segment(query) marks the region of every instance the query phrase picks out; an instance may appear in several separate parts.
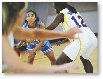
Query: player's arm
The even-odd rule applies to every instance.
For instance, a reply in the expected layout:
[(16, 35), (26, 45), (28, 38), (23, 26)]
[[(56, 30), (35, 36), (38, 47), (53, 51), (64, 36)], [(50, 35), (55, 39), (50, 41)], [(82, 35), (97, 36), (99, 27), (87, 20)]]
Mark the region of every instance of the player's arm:
[(46, 27), (44, 23), (41, 23), (40, 26), (41, 29), (45, 29)]
[(13, 30), (13, 34), (15, 39), (23, 40), (28, 39), (34, 39), (32, 40), (36, 39), (40, 39), (51, 38), (57, 38), (55, 37), (62, 38), (69, 38), (73, 39), (75, 34), (77, 33), (81, 33), (82, 32), (78, 27), (74, 27), (69, 30), (65, 32), (59, 32), (47, 30), (45, 29), (46, 30), (42, 29), (37, 30), (35, 29), (26, 29), (19, 27), (18, 27)]
[(61, 14), (58, 14), (54, 20), (46, 29), (52, 30), (56, 28), (59, 24), (60, 23), (64, 21), (64, 14), (60, 13)]
[(41, 45), (42, 46), (44, 42), (44, 40), (40, 40), (39, 44), (34, 48), (33, 47), (33, 51), (35, 51), (35, 52), (40, 49)]
[(27, 29), (19, 27), (15, 27), (17, 28), (13, 29), (13, 34), (15, 39), (23, 40), (28, 39), (33, 39), (31, 40), (37, 39), (41, 39), (50, 38), (61, 37), (65, 37), (65, 35), (61, 32), (53, 32), (48, 30), (40, 29), (39, 30), (33, 29)]
[[(33, 47), (33, 51), (37, 51), (39, 48), (40, 50), (40, 48), (43, 44), (44, 43), (44, 39), (41, 39), (38, 45), (34, 48)], [(41, 23), (40, 26), (41, 29), (44, 29), (46, 27), (44, 23)]]
[(66, 38), (64, 40), (56, 42), (57, 46), (59, 45), (60, 47), (60, 44), (64, 44), (65, 42), (69, 42), (69, 40), (70, 39)]
[[(30, 73), (28, 72), (33, 73), (47, 73), (60, 72), (64, 72), (62, 71), (66, 72), (64, 71), (69, 68), (73, 68), (77, 69), (78, 67), (79, 66), (69, 63), (71, 64), (67, 63), (69, 64), (60, 65), (56, 66), (57, 65), (49, 67), (48, 66), (46, 67), (42, 66), (38, 66), (32, 65), (25, 63), (21, 60), (19, 56), (17, 56), (16, 52), (11, 48), (9, 42), (7, 38), (7, 36), (3, 35), (2, 36), (2, 41), (3, 39), (2, 44), (2, 58), (4, 63), (8, 65), (7, 66), (14, 72), (21, 73)], [(6, 51), (5, 49), (6, 47)]]
[(35, 54), (37, 50), (39, 50), (42, 45), (43, 45), (44, 41), (45, 40), (40, 40), (39, 44), (35, 45), (37, 46), (35, 47), (31, 50), (26, 50), (26, 53), (30, 55), (28, 56), (31, 56), (32, 58), (33, 54)]

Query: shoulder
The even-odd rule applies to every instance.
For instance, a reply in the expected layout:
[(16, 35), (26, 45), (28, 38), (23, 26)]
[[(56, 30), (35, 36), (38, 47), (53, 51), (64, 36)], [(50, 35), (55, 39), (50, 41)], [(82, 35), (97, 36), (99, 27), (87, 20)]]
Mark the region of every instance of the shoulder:
[(47, 28), (46, 27), (44, 23), (41, 23), (40, 26), (40, 28), (45, 29), (43, 28)]
[(44, 22), (43, 24), (41, 21), (37, 21), (36, 24), (37, 27), (41, 28), (45, 28)]
[(41, 21), (37, 21), (36, 24), (37, 26), (41, 26), (39, 25), (43, 23)]
[(37, 21), (37, 24), (42, 24), (42, 22), (41, 21)]
[(70, 11), (66, 8), (62, 10), (61, 9), (60, 13), (64, 13)]
[(64, 18), (64, 14), (63, 13), (59, 13), (56, 17), (54, 21), (55, 22), (59, 23), (63, 22)]

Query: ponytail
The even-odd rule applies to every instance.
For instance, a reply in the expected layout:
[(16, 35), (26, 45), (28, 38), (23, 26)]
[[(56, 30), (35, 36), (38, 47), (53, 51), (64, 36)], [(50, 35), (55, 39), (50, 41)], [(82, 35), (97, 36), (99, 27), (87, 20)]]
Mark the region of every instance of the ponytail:
[(6, 26), (10, 26), (6, 24), (9, 24), (9, 19), (8, 21), (9, 15), (8, 17), (9, 14), (8, 9), (5, 2), (4, 4), (3, 2), (2, 7), (2, 33), (3, 35), (5, 31), (7, 34), (9, 32), (8, 28), (10, 28)]
[(54, 2), (55, 7), (56, 6), (59, 6), (61, 10), (66, 8), (70, 9), (68, 10), (71, 11), (73, 13), (77, 13), (76, 9), (73, 7), (67, 4), (67, 2)]
[(76, 9), (73, 7), (69, 5), (67, 5), (67, 8), (73, 13), (77, 13)]

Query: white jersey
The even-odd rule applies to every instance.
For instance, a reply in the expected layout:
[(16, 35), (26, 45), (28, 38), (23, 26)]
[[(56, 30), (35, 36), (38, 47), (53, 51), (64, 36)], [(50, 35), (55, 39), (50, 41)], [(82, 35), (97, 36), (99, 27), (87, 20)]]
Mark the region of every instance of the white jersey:
[[(89, 29), (91, 28), (88, 28), (84, 22), (83, 18), (82, 17), (79, 13), (80, 12), (74, 13), (72, 13), (66, 8), (61, 11), (59, 12), (64, 14), (64, 21), (65, 22), (61, 23), (61, 28), (62, 26), (63, 31), (66, 31), (73, 27), (78, 26), (83, 32), (88, 33), (89, 32), (90, 33), (94, 33)], [(70, 41), (71, 42), (72, 42), (71, 38)]]
[(80, 12), (74, 13), (71, 12), (66, 8), (61, 11), (59, 12), (64, 14), (64, 22), (61, 23), (61, 27), (63, 28), (63, 31), (66, 31), (73, 27), (77, 26), (81, 29), (83, 33), (79, 34), (76, 34), (76, 36), (80, 39), (77, 39), (72, 42), (73, 41), (69, 39), (71, 43), (67, 46), (65, 48), (63, 51), (71, 60), (75, 60), (78, 56), (81, 56), (86, 59), (90, 59), (89, 58), (94, 49), (96, 48), (97, 44), (97, 40), (94, 34), (90, 29), (91, 28), (88, 28), (84, 22), (83, 18), (82, 17), (79, 13)]
[(64, 31), (68, 30), (70, 28), (77, 26), (80, 28), (81, 27), (87, 27), (83, 20), (82, 16), (78, 13), (80, 12), (74, 13), (72, 13), (66, 8), (61, 11), (59, 12), (64, 14), (64, 21), (65, 22), (61, 23), (61, 25)]

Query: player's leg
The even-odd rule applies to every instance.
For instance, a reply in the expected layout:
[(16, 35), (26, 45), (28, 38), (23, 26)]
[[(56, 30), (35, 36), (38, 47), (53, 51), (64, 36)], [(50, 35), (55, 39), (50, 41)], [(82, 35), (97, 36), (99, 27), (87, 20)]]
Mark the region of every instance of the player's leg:
[(54, 54), (54, 52), (52, 51), (50, 51), (45, 54), (51, 62), (51, 65), (56, 65), (56, 60)]
[(58, 57), (56, 61), (56, 65), (64, 64), (65, 63), (69, 63), (73, 61), (74, 60), (72, 60), (63, 52), (62, 52), (59, 57)]
[[(69, 63), (73, 61), (74, 60), (72, 60), (63, 52), (62, 52), (59, 57), (58, 57), (56, 61), (56, 65), (60, 65), (65, 63)], [(65, 73), (68, 73), (67, 69), (66, 71), (65, 69)]]
[(94, 34), (92, 33), (84, 35), (85, 36), (83, 40), (82, 38), (83, 43), (83, 47), (81, 51), (82, 53), (80, 57), (81, 60), (83, 64), (85, 72), (88, 73), (93, 73), (93, 67), (89, 59), (94, 49), (96, 48), (97, 44), (97, 40)]
[[(85, 50), (87, 51), (83, 52), (83, 53), (80, 57), (81, 60), (83, 64), (85, 72), (88, 73), (93, 73), (93, 67), (90, 61), (89, 60), (90, 57), (93, 51), (96, 47), (97, 46), (93, 46), (90, 48)], [(83, 50), (83, 49), (82, 48), (82, 50)]]
[(86, 59), (84, 59), (81, 55), (80, 58), (83, 64), (85, 72), (88, 73), (93, 73), (93, 67), (90, 61)]
[(33, 64), (34, 59), (36, 54), (35, 53), (31, 53), (30, 50), (27, 50), (25, 51), (28, 56), (28, 62), (29, 64)]
[(75, 40), (67, 46), (65, 48), (61, 54), (59, 56), (56, 61), (56, 63), (57, 65), (67, 63), (69, 63), (76, 59), (77, 56), (79, 52), (78, 52), (80, 48), (80, 43), (78, 38), (77, 40)]
[(33, 64), (34, 59), (36, 54), (36, 51), (35, 53), (31, 53), (30, 50), (32, 50), (35, 46), (31, 44), (29, 44), (26, 49), (28, 50), (25, 51), (28, 56), (28, 62), (29, 64)]
[(56, 60), (54, 54), (51, 44), (50, 45), (49, 41), (45, 41), (47, 42), (42, 46), (40, 47), (42, 48), (40, 48), (42, 52), (46, 55), (51, 62), (51, 65), (55, 65), (56, 64)]

